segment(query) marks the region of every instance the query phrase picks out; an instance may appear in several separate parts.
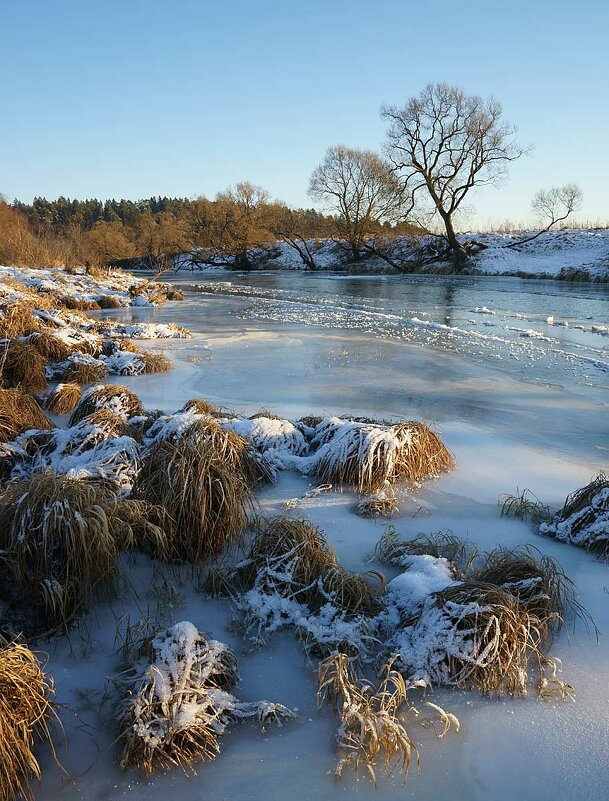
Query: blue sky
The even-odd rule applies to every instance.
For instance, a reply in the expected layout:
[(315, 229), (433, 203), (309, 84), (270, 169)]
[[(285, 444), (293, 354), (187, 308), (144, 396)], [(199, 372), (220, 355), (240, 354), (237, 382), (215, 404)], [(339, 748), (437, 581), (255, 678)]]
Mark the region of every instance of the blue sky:
[(339, 143), (379, 149), (386, 128), (377, 111), (383, 102), (400, 104), (430, 81), (443, 80), (484, 96), (494, 94), (503, 104), (506, 118), (518, 125), (521, 139), (534, 145), (534, 153), (514, 166), (507, 184), (472, 197), (471, 224), (527, 219), (531, 195), (538, 188), (572, 180), (580, 184), (585, 196), (580, 218), (609, 220), (606, 188), (609, 184), (609, 59), (606, 40), (609, 16), (606, 2), (445, 2), (310, 0), (299, 2), (268, 0), (210, 2), (135, 0), (88, 2), (1, 0), (0, 23), (3, 33), (0, 57), (0, 193), (28, 201), (36, 195), (83, 197), (210, 196), (244, 178), (262, 186), (293, 205), (312, 205), (306, 194), (308, 177), (328, 146)]

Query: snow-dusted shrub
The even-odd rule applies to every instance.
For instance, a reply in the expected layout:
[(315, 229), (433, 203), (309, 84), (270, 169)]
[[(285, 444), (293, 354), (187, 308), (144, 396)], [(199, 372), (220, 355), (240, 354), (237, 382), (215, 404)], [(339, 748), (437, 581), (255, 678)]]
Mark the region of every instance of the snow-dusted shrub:
[(605, 559), (609, 558), (609, 478), (603, 473), (601, 473), (586, 486), (574, 492), (567, 498), (561, 511), (549, 522), (540, 524), (540, 533), (566, 543), (582, 547)]
[(378, 492), (401, 478), (411, 481), (418, 481), (435, 476), (453, 466), (453, 457), (435, 434), (423, 424), (415, 421), (390, 426), (335, 418), (325, 418), (315, 429), (315, 434), (310, 443), (313, 453), (307, 466), (307, 472), (316, 475), (324, 482), (339, 486), (346, 484), (354, 486), (361, 494), (370, 494)]
[(286, 627), (294, 628), (308, 650), (313, 653), (325, 655), (337, 649), (364, 657), (372, 646), (377, 617), (382, 610), (383, 578), (377, 573), (362, 575), (352, 573), (339, 565), (335, 552), (328, 544), (322, 532), (306, 521), (280, 517), (259, 521), (259, 529), (246, 558), (229, 578), (229, 583), (241, 592), (238, 603), (247, 625), (249, 637), (255, 642), (262, 642), (265, 635)]
[(220, 737), (233, 721), (255, 716), (262, 727), (269, 722), (294, 717), (294, 713), (282, 705), (266, 701), (242, 702), (231, 693), (238, 680), (236, 657), (224, 643), (210, 639), (188, 622), (181, 622), (158, 634), (143, 645), (139, 659), (122, 678), (128, 685), (128, 691), (119, 709), (117, 717), (124, 743), (121, 759), (121, 767), (136, 766), (149, 773), (157, 769), (164, 770), (176, 766), (191, 770), (198, 761), (215, 758), (220, 750)]
[(138, 396), (126, 387), (121, 385), (108, 385), (94, 386), (86, 392), (76, 407), (70, 419), (71, 426), (101, 408), (105, 408), (126, 419), (132, 416), (138, 416), (143, 414), (144, 410)]

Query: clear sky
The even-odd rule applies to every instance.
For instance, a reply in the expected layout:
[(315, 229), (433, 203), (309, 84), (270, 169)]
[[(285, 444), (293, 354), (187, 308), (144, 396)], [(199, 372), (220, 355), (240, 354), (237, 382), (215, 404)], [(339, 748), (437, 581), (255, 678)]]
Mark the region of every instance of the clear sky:
[(443, 80), (484, 96), (493, 94), (502, 102), (506, 118), (518, 125), (522, 142), (534, 144), (534, 153), (514, 166), (507, 184), (472, 198), (471, 224), (526, 220), (534, 190), (574, 180), (585, 193), (581, 219), (609, 221), (609, 46), (609, 7), (605, 0), (574, 2), (466, 0), (349, 0), (173, 0), (104, 0), (100, 2), (54, 0), (0, 0), (0, 191), (10, 200), (45, 196), (138, 198), (152, 195), (209, 196), (240, 180), (251, 180), (292, 205), (312, 205), (306, 194), (308, 177), (328, 146), (338, 143), (380, 149), (385, 126), (377, 111), (383, 102), (400, 104), (430, 81)]

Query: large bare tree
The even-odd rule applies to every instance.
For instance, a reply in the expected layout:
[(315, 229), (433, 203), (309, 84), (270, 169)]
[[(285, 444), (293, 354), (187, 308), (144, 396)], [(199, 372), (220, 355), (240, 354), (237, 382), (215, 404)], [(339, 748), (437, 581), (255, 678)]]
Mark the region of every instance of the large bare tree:
[(515, 128), (503, 120), (501, 105), (493, 98), (485, 100), (477, 96), (468, 96), (459, 88), (443, 83), (435, 83), (427, 86), (418, 96), (410, 98), (403, 107), (385, 106), (380, 112), (389, 122), (386, 147), (388, 157), (409, 193), (413, 206), (424, 198), (429, 201), (434, 212), (440, 216), (444, 225), (449, 248), (457, 262), (462, 262), (466, 254), (455, 233), (454, 218), (472, 188), (496, 183), (505, 174), (508, 164), (523, 154), (523, 148), (516, 143)]
[(309, 193), (314, 199), (323, 202), (336, 216), (338, 242), (347, 242), (353, 261), (359, 260), (367, 239), (377, 233), (384, 222), (396, 222), (403, 217), (406, 189), (396, 177), (390, 165), (374, 152), (367, 150), (359, 150), (339, 145), (328, 149), (322, 162), (315, 170), (310, 178)]

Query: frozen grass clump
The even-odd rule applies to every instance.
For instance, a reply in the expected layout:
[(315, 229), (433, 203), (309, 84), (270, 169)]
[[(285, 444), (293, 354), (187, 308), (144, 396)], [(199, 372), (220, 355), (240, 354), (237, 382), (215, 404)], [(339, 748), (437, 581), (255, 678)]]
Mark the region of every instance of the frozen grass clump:
[(248, 440), (265, 458), (274, 470), (289, 469), (292, 465), (291, 456), (304, 456), (308, 451), (308, 445), (302, 432), (290, 421), (261, 413), (250, 419), (241, 419), (235, 418), (222, 420), (223, 427), (236, 433)]
[(31, 335), (30, 342), (39, 352), (44, 358), (50, 361), (60, 361), (68, 358), (73, 349), (63, 340), (48, 329), (44, 329)]
[(134, 497), (163, 505), (173, 521), (172, 544), (174, 558), (196, 563), (218, 555), (227, 547), (239, 541), (247, 525), (247, 513), (252, 507), (252, 486), (253, 474), (257, 467), (249, 458), (246, 441), (231, 432), (226, 432), (211, 418), (193, 418), (180, 435), (159, 439), (151, 445), (144, 458), (133, 488)]
[(406, 615), (392, 642), (392, 650), (399, 655), (397, 663), (401, 671), (413, 681), (422, 681), (430, 685), (446, 685), (492, 693), (506, 692), (511, 695), (526, 695), (532, 664), (538, 673), (542, 672), (543, 658), (539, 649), (540, 637), (535, 626), (536, 621), (517, 601), (511, 594), (493, 585), (469, 581), (451, 584), (441, 591), (433, 593), (425, 599), (420, 610), (411, 618)]
[(157, 556), (164, 556), (168, 550), (165, 509), (142, 501), (121, 500), (118, 495), (118, 487), (111, 481), (74, 479), (48, 471), (34, 476), (27, 481), (12, 481), (0, 495), (0, 548), (3, 553), (2, 567), (3, 577), (0, 593), (12, 608), (25, 610), (25, 625), (31, 631), (37, 633), (67, 625), (70, 620), (88, 606), (96, 586), (111, 587), (117, 572), (117, 558), (119, 550), (135, 548)]
[(331, 418), (325, 418), (316, 428), (310, 445), (315, 452), (308, 472), (318, 476), (323, 482), (338, 486), (351, 485), (362, 494), (374, 494), (401, 479), (414, 483), (434, 476), (453, 467), (453, 457), (435, 434), (423, 424), (415, 421), (391, 425), (384, 425)]
[(562, 542), (578, 546), (590, 551), (600, 558), (609, 559), (609, 478), (602, 472), (587, 485), (568, 496), (562, 509), (548, 522), (542, 523), (539, 529), (540, 533)]
[(93, 387), (87, 391), (76, 407), (70, 419), (71, 426), (100, 409), (105, 408), (126, 419), (132, 416), (139, 416), (145, 413), (138, 396), (126, 387), (121, 385), (112, 385), (108, 384)]
[(576, 600), (573, 585), (555, 561), (526, 545), (515, 549), (499, 548), (481, 555), (450, 533), (423, 535), (403, 542), (390, 527), (377, 545), (377, 556), (387, 563), (407, 568), (389, 584), (385, 595), (387, 643), (391, 652), (398, 655), (396, 663), (409, 681), (420, 681), (430, 685), (444, 684), (491, 693), (505, 693), (524, 696), (532, 682), (537, 681), (537, 693), (544, 697), (569, 695), (570, 687), (556, 678), (557, 662), (546, 655), (553, 637), (563, 624), (564, 611), (568, 608), (588, 624), (592, 619)]
[(47, 409), (53, 414), (59, 415), (70, 414), (74, 409), (82, 396), (82, 390), (78, 383), (66, 382), (68, 383), (60, 383), (51, 391), (46, 400)]
[(420, 534), (410, 540), (403, 540), (391, 524), (386, 529), (376, 547), (376, 556), (380, 561), (397, 566), (405, 567), (410, 564), (413, 556), (427, 555), (437, 558), (444, 558), (451, 564), (456, 576), (462, 576), (468, 573), (478, 556), (478, 552), (475, 547), (456, 536), (451, 531), (442, 531), (426, 534)]
[(40, 327), (40, 320), (34, 315), (30, 304), (23, 302), (16, 302), (9, 305), (3, 305), (0, 309), (0, 339), (7, 339), (28, 336), (37, 331)]
[(51, 431), (27, 431), (0, 449), (3, 473), (17, 479), (25, 479), (47, 470), (78, 479), (105, 479), (115, 482), (123, 494), (129, 491), (139, 466), (140, 453), (139, 434), (124, 419), (105, 409), (101, 409), (67, 429), (56, 428)]
[(352, 509), (358, 515), (365, 518), (390, 518), (400, 509), (395, 494), (390, 490), (382, 490), (370, 496), (361, 498), (353, 505)]
[(522, 546), (511, 550), (499, 547), (484, 555), (482, 564), (471, 572), (471, 578), (476, 581), (495, 585), (510, 593), (525, 610), (534, 618), (536, 630), (541, 644), (546, 645), (551, 639), (552, 634), (558, 631), (563, 625), (563, 617), (567, 608), (585, 619), (590, 618), (576, 601), (573, 582), (568, 578), (555, 560), (529, 546)]
[(34, 397), (18, 389), (0, 389), (0, 443), (12, 440), (21, 432), (31, 429), (51, 429), (55, 426), (44, 413)]
[(121, 767), (138, 767), (147, 773), (178, 767), (193, 771), (198, 762), (215, 758), (220, 753), (220, 738), (233, 721), (255, 716), (263, 728), (269, 722), (295, 717), (294, 713), (282, 705), (266, 701), (254, 702), (241, 702), (231, 693), (238, 681), (237, 662), (231, 650), (223, 643), (210, 639), (188, 622), (181, 622), (158, 634), (142, 646), (139, 660), (121, 677), (130, 687), (116, 715), (124, 744), (120, 762)]
[[(408, 685), (399, 671), (394, 668), (396, 657), (389, 659), (379, 671), (379, 686), (355, 677), (349, 656), (339, 652), (329, 656), (320, 664), (318, 674), (318, 702), (320, 706), (327, 701), (339, 714), (341, 720), (336, 739), (339, 753), (335, 774), (340, 779), (345, 768), (350, 767), (356, 771), (361, 767), (365, 768), (376, 786), (379, 765), (388, 775), (398, 768), (406, 780), (414, 759), (417, 769), (420, 763), (419, 752), (405, 725), (406, 717), (423, 725), (433, 727), (438, 737), (442, 737), (451, 729), (459, 732), (460, 724), (456, 716), (429, 702), (424, 704), (432, 710), (432, 717), (424, 717), (410, 702), (408, 694), (416, 685)], [(436, 729), (437, 722), (442, 728), (441, 732)]]
[(339, 648), (347, 653), (364, 656), (370, 651), (378, 617), (383, 609), (382, 598), (384, 578), (374, 570), (362, 575), (353, 573), (339, 565), (335, 552), (328, 544), (321, 531), (304, 520), (279, 517), (258, 520), (258, 530), (245, 560), (238, 565), (228, 583), (242, 594), (238, 602), (246, 624), (248, 635), (254, 643), (264, 643), (264, 636), (286, 627), (294, 629), (309, 652), (326, 655)]
[(209, 400), (201, 398), (193, 398), (188, 400), (180, 410), (181, 413), (190, 412), (201, 415), (213, 415), (217, 412), (216, 408)]
[(385, 674), (378, 691), (369, 683), (355, 679), (348, 655), (338, 652), (328, 657), (320, 664), (318, 679), (318, 701), (320, 705), (328, 701), (340, 715), (341, 721), (337, 736), (337, 745), (341, 754), (335, 772), (337, 778), (341, 776), (345, 768), (349, 766), (356, 770), (361, 766), (366, 768), (376, 786), (377, 782), (376, 770), (381, 761), (386, 772), (397, 766), (406, 778), (410, 770), (412, 759), (419, 765), (419, 752), (403, 723), (404, 708), (410, 709), (406, 685), (401, 674), (389, 662), (385, 667)]
[(39, 780), (41, 776), (40, 767), (34, 753), (36, 742), (51, 741), (49, 721), (53, 713), (52, 700), (54, 689), (51, 677), (45, 673), (37, 657), (27, 646), (15, 643), (4, 644), (0, 642), (0, 801), (14, 801), (18, 798), (33, 800), (33, 794), (30, 783), (32, 778)]
[(90, 360), (84, 360), (84, 358), (73, 358), (68, 361), (61, 375), (62, 382), (81, 384), (89, 384), (96, 383), (105, 378), (108, 374), (108, 370), (105, 364), (101, 361), (90, 358)]
[(116, 506), (116, 493), (107, 482), (82, 481), (47, 472), (33, 476), (30, 480), (11, 482), (0, 495), (0, 547), (4, 552), (7, 572), (25, 599), (38, 608), (50, 627), (60, 625), (87, 604), (96, 585), (110, 583), (115, 567), (117, 549), (112, 530), (111, 512)]
[(8, 387), (17, 387), (30, 392), (39, 392), (47, 388), (47, 382), (45, 368), (47, 360), (37, 349), (34, 345), (27, 341), (12, 340), (2, 354), (2, 380)]

